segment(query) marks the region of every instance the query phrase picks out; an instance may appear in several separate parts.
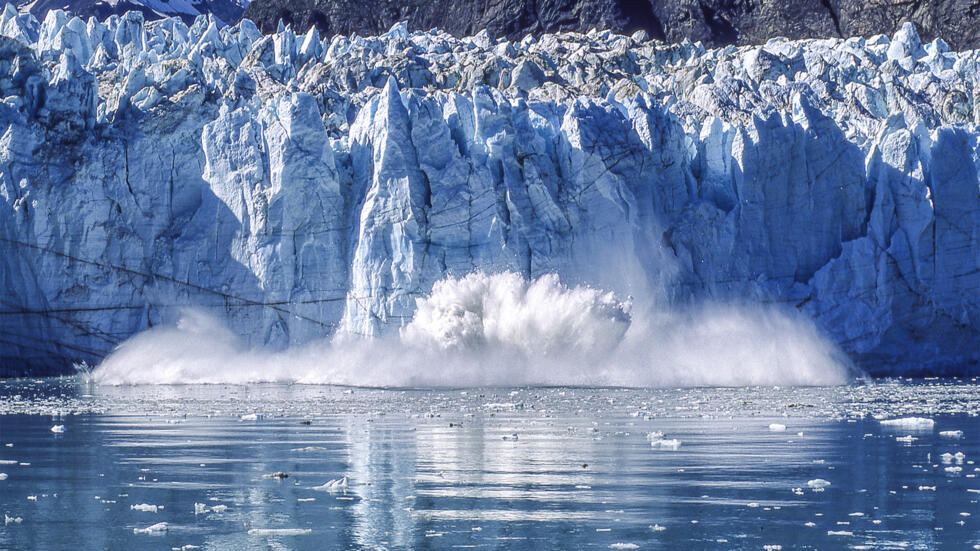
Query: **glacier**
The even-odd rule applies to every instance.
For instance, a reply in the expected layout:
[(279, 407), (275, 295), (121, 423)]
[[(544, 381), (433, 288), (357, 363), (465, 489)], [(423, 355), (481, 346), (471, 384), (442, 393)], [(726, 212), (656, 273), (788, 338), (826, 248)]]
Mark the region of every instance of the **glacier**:
[(227, 323), (232, 337), (261, 350), (286, 350), (330, 335), (385, 336), (406, 328), (440, 279), (474, 273), (514, 273), (530, 280), (557, 273), (564, 282), (675, 305), (711, 302), (776, 305), (805, 315), (870, 375), (980, 373), (980, 51), (954, 52), (940, 39), (924, 45), (910, 24), (891, 37), (807, 40), (772, 39), (764, 45), (707, 49), (698, 43), (662, 44), (640, 32), (629, 37), (606, 32), (548, 34), (511, 42), (482, 33), (460, 40), (437, 30), (409, 33), (403, 23), (378, 37), (320, 37), (315, 28), (299, 35), (287, 26), (265, 36), (248, 19), (230, 27), (203, 15), (189, 26), (175, 18), (147, 22), (136, 11), (99, 21), (50, 10), (41, 22), (7, 4), (0, 25), (0, 376), (68, 373), (73, 363), (97, 363), (130, 335), (175, 321), (184, 306), (196, 306)]

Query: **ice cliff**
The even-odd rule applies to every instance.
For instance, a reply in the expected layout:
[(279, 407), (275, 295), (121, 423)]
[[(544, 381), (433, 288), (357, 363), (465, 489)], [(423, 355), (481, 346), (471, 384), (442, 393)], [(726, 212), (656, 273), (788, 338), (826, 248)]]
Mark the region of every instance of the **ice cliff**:
[(96, 362), (128, 335), (171, 319), (179, 305), (199, 305), (222, 317), (252, 344), (280, 348), (338, 332), (376, 336), (409, 323), (419, 298), (446, 274), (511, 271), (531, 277), (555, 272), (571, 284), (592, 284), (623, 296), (645, 294), (673, 304), (710, 300), (778, 303), (801, 310), (872, 374), (978, 372), (980, 330), (980, 51), (952, 52), (941, 39), (924, 45), (910, 25), (889, 38), (770, 41), (765, 45), (708, 50), (694, 43), (673, 45), (605, 32), (550, 34), (508, 43), (483, 33), (460, 40), (437, 31), (410, 34), (402, 24), (380, 37), (297, 35), (288, 27), (264, 36), (247, 20), (227, 28), (202, 15), (189, 27), (176, 18), (145, 23), (139, 13), (88, 22), (51, 10), (42, 23), (8, 5), (0, 20), (0, 374), (64, 373), (74, 361)]

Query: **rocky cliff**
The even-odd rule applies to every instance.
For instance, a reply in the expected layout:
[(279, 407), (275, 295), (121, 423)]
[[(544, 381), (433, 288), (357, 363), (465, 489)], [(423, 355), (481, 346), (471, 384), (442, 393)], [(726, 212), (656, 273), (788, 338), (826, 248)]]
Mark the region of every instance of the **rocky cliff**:
[(419, 298), (446, 274), (510, 271), (530, 277), (557, 272), (564, 281), (596, 285), (626, 297), (644, 286), (673, 305), (708, 300), (776, 303), (797, 309), (813, 320), (866, 370), (876, 374), (977, 372), (980, 332), (979, 51), (953, 51), (941, 39), (924, 44), (912, 26), (873, 39), (773, 40), (761, 46), (708, 49), (692, 43), (674, 45), (608, 32), (546, 34), (509, 42), (484, 32), (460, 39), (439, 31), (410, 33), (403, 24), (378, 37), (320, 37), (317, 30), (264, 35), (248, 20), (229, 28), (201, 16), (189, 27), (177, 18), (146, 23), (138, 12), (87, 23), (54, 10), (41, 23), (8, 7), (0, 17), (0, 363), (4, 375), (64, 372), (76, 361), (96, 362), (127, 336), (172, 319), (180, 305), (198, 305), (223, 318), (253, 345), (281, 348), (339, 332), (377, 336), (410, 321)]
[(802, 38), (843, 38), (896, 32), (904, 22), (914, 22), (926, 40), (940, 37), (957, 49), (980, 48), (980, 0), (939, 0), (924, 2), (897, 2), (890, 0), (502, 0), (487, 2), (466, 1), (404, 0), (393, 2), (376, 2), (369, 0), (256, 0), (247, 7), (244, 16), (254, 21), (265, 32), (276, 32), (280, 20), (301, 32), (315, 25), (323, 35), (342, 34), (372, 35), (382, 33), (397, 21), (408, 21), (409, 30), (442, 29), (458, 37), (472, 35), (486, 28), (493, 36), (519, 40), (527, 34), (566, 31), (585, 32), (592, 28), (629, 33), (642, 29), (652, 37), (672, 42), (699, 41), (710, 47), (731, 44), (762, 44), (773, 37)]

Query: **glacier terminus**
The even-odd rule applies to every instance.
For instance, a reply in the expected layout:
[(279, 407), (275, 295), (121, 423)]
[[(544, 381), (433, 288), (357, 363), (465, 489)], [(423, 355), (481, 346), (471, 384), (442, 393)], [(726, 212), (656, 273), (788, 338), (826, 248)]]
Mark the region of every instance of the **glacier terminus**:
[[(567, 286), (585, 286), (674, 308), (705, 302), (771, 304), (808, 318), (867, 374), (978, 374), (980, 358), (980, 51), (952, 51), (940, 38), (924, 45), (910, 24), (890, 37), (769, 41), (764, 45), (706, 49), (699, 43), (663, 44), (644, 36), (601, 32), (548, 34), (511, 42), (482, 33), (461, 40), (436, 30), (410, 33), (402, 23), (378, 37), (300, 35), (288, 26), (265, 36), (247, 19), (231, 27), (202, 15), (189, 26), (175, 18), (148, 22), (136, 11), (99, 21), (50, 10), (42, 22), (7, 4), (0, 25), (0, 375), (67, 374), (75, 362), (97, 363), (127, 337), (174, 320), (182, 306), (201, 307), (253, 347), (280, 350), (334, 335), (381, 336), (409, 327), (421, 300), (447, 275), (516, 274), (530, 281), (556, 274)], [(601, 295), (588, 304), (607, 308)]]

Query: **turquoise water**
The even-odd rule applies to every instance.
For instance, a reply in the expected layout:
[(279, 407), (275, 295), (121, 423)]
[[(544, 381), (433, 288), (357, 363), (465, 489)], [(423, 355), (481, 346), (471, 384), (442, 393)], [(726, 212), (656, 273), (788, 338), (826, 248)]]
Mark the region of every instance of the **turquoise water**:
[[(881, 382), (829, 388), (764, 388), (644, 390), (559, 388), (438, 390), (374, 390), (298, 385), (101, 387), (71, 379), (0, 381), (0, 488), (0, 549), (341, 549), (780, 549), (980, 549), (980, 386), (974, 381)], [(914, 416), (930, 418), (934, 426), (887, 426), (881, 420)], [(346, 477), (346, 488), (313, 489)], [(962, 430), (960, 438), (940, 433)]]

